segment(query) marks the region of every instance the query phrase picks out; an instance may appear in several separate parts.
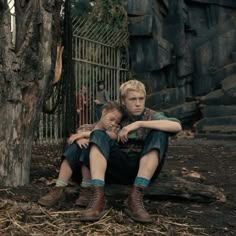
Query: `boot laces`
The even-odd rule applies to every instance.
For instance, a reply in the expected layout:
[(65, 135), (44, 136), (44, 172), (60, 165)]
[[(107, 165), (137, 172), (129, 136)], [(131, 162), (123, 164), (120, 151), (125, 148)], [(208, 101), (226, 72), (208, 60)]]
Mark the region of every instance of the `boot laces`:
[(89, 203), (88, 208), (88, 209), (93, 208), (95, 207), (97, 199), (98, 199), (99, 192), (98, 194), (98, 192), (95, 188), (93, 191), (92, 197)]
[(86, 187), (88, 188), (81, 188), (80, 192), (81, 190), (80, 194), (83, 196), (89, 196), (90, 194), (90, 190), (91, 192), (90, 188)]
[(135, 200), (136, 205), (141, 209), (145, 210), (146, 212), (143, 202), (143, 194), (141, 189), (138, 189), (137, 192), (137, 194), (134, 200)]

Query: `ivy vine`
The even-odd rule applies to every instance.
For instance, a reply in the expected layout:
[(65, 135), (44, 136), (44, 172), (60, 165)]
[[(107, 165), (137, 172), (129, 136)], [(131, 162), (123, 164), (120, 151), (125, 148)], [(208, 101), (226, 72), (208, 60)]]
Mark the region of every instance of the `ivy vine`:
[(123, 0), (72, 0), (72, 11), (73, 15), (78, 16), (83, 16), (87, 15), (91, 21), (95, 22), (99, 22), (107, 25), (107, 26), (112, 28), (116, 30), (127, 30), (128, 24), (128, 20), (127, 13), (125, 7), (125, 1)]
[(97, 21), (98, 22), (102, 22), (106, 24), (111, 26), (114, 29), (120, 29), (127, 30), (128, 22), (127, 12), (126, 11), (122, 0), (95, 0), (94, 2), (94, 6), (91, 15), (92, 19)]

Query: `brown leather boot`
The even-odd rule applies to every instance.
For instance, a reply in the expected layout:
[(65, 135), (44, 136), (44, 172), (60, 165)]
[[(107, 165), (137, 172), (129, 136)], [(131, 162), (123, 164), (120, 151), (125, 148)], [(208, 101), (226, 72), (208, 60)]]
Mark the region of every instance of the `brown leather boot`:
[(45, 206), (49, 207), (54, 205), (59, 202), (64, 200), (65, 198), (65, 187), (54, 187), (49, 193), (39, 199), (38, 202), (39, 204)]
[(87, 208), (82, 214), (80, 218), (80, 221), (96, 221), (100, 219), (106, 212), (104, 209), (105, 209), (104, 189), (104, 187), (100, 186), (95, 186), (91, 189), (93, 190), (92, 197)]
[(91, 187), (85, 187), (87, 188), (81, 187), (80, 189), (79, 196), (76, 201), (75, 204), (76, 205), (82, 207), (87, 207), (91, 198), (92, 192)]
[(138, 186), (136, 186), (134, 185), (131, 190), (131, 192), (129, 196), (126, 200), (125, 203), (127, 207), (127, 208), (125, 211), (133, 220), (142, 223), (151, 223), (152, 221), (152, 219), (150, 215), (146, 210), (144, 207), (143, 202), (143, 188)]

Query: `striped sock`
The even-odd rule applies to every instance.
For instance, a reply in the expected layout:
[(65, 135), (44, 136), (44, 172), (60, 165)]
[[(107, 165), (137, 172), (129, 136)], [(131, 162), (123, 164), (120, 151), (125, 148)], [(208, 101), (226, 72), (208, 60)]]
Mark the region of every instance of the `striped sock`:
[(81, 187), (86, 188), (90, 187), (91, 185), (91, 180), (89, 179), (85, 179), (83, 178), (81, 183)]
[(134, 185), (143, 187), (147, 187), (149, 184), (150, 182), (151, 181), (145, 178), (136, 176), (138, 177), (135, 178)]
[(68, 185), (68, 181), (61, 179), (57, 179), (56, 183), (56, 187), (66, 187)]
[(94, 185), (99, 186), (104, 186), (105, 184), (106, 183), (102, 180), (98, 179), (92, 179), (91, 182), (91, 186), (96, 186)]

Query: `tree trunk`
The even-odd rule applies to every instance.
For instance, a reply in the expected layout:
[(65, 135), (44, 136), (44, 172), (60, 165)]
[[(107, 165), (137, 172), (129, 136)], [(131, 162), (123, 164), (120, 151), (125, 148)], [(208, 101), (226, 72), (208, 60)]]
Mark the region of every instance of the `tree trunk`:
[(20, 186), (29, 183), (32, 144), (34, 136), (34, 127), (36, 126), (42, 106), (42, 102), (50, 79), (53, 79), (53, 73), (55, 58), (52, 58), (56, 51), (55, 32), (53, 25), (60, 16), (60, 10), (62, 1), (36, 0), (27, 0), (29, 1), (19, 0), (15, 1), (16, 25), (16, 44), (12, 45), (12, 35), (10, 31), (10, 15), (6, 0), (0, 0), (0, 115), (1, 119), (0, 128), (0, 186)]

